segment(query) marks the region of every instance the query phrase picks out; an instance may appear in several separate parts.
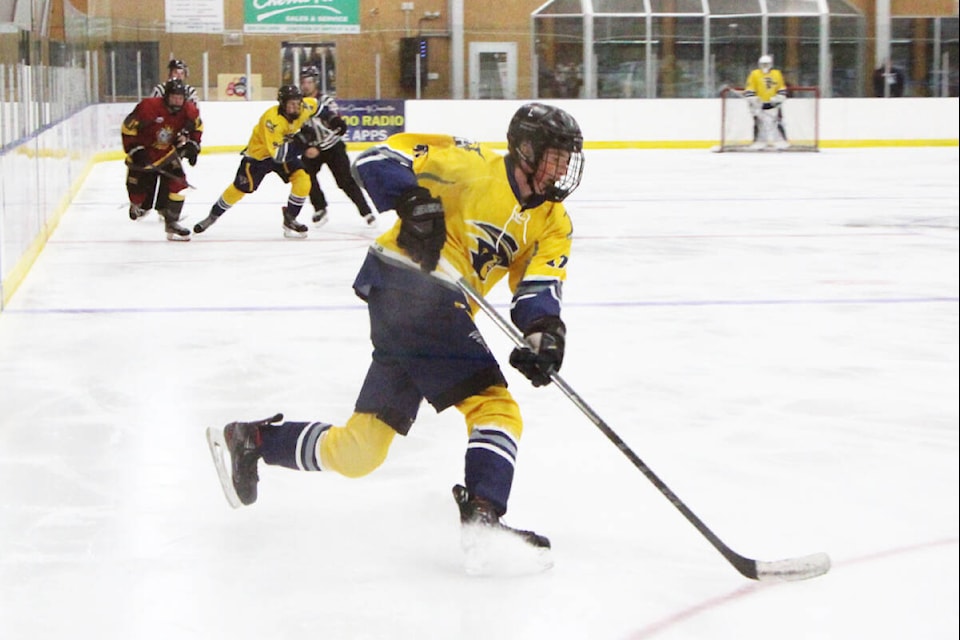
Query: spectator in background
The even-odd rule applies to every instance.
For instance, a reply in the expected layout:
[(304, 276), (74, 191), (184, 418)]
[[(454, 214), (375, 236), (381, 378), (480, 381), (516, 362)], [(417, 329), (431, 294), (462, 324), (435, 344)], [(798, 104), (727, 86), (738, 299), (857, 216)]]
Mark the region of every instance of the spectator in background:
[(884, 64), (875, 70), (873, 77), (874, 97), (902, 97), (904, 92), (905, 80), (904, 72), (898, 68)]

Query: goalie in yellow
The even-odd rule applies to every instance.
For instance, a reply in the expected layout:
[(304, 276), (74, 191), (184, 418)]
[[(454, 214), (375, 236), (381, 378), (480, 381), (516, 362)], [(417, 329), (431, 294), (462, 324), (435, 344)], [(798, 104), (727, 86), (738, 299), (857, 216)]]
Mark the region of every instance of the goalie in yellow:
[(284, 422), (282, 414), (257, 422), (235, 422), (207, 434), (228, 501), (236, 507), (257, 500), (257, 461), (303, 470), (331, 470), (350, 477), (366, 476), (384, 461), (396, 434), (407, 435), (424, 399), (439, 412), (453, 406), (464, 415), (467, 435), (463, 484), (453, 488), (465, 533), (475, 526), (515, 535), (524, 543), (540, 550), (549, 549), (548, 539), (536, 533), (509, 528), (500, 521), (507, 509), (523, 421), (500, 367), (474, 323), (475, 310), (452, 280), (462, 276), (484, 294), (505, 277), (513, 293), (510, 318), (526, 337), (530, 347), (514, 349), (508, 360), (536, 386), (548, 385), (563, 361), (566, 331), (561, 317), (561, 292), (571, 249), (572, 223), (562, 202), (579, 186), (583, 168), (583, 137), (575, 118), (557, 107), (528, 102), (514, 114), (508, 128), (506, 157), (487, 146), (444, 135), (399, 134), (357, 156), (352, 168), (379, 211), (396, 210), (398, 222), (374, 241), (353, 284), (356, 294), (367, 303), (374, 354), (351, 416), (342, 427), (323, 422)]
[[(765, 145), (780, 148), (788, 146), (781, 110), (781, 106), (787, 98), (787, 88), (781, 72), (773, 67), (773, 60), (771, 55), (762, 55), (758, 61), (758, 68), (753, 70), (748, 76), (743, 93), (748, 102), (754, 121), (753, 137), (755, 147), (760, 148)], [(779, 139), (775, 139), (774, 130), (779, 134)]]

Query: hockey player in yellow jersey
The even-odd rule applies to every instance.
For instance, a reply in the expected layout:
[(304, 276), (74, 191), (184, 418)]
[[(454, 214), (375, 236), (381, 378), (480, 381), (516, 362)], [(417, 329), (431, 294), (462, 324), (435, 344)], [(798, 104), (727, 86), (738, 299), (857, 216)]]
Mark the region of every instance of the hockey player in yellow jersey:
[(579, 186), (583, 168), (582, 135), (575, 118), (557, 107), (529, 102), (514, 114), (507, 131), (508, 152), (505, 157), (487, 146), (444, 135), (399, 134), (361, 154), (354, 162), (354, 173), (380, 211), (396, 210), (398, 222), (374, 242), (353, 284), (357, 295), (367, 302), (374, 353), (352, 415), (342, 427), (322, 422), (288, 422), (281, 414), (258, 422), (236, 422), (207, 433), (227, 498), (234, 507), (257, 500), (257, 460), (294, 469), (335, 471), (348, 477), (366, 476), (384, 461), (396, 434), (407, 435), (425, 398), (438, 412), (453, 406), (464, 416), (467, 434), (463, 484), (453, 487), (464, 531), (478, 528), (505, 532), (542, 551), (550, 547), (545, 536), (506, 527), (500, 519), (506, 511), (524, 421), (497, 362), (474, 323), (475, 310), (450, 278), (463, 276), (484, 293), (505, 277), (513, 293), (511, 317), (531, 346), (511, 352), (509, 361), (536, 386), (546, 385), (563, 360), (566, 330), (561, 316), (561, 292), (570, 254), (572, 225), (562, 201)]
[(320, 152), (315, 148), (306, 148), (295, 139), (295, 135), (306, 121), (318, 111), (318, 103), (314, 98), (304, 97), (298, 86), (288, 85), (280, 88), (278, 92), (278, 105), (271, 107), (262, 114), (250, 137), (234, 180), (212, 207), (207, 217), (194, 226), (194, 233), (202, 233), (217, 221), (221, 215), (248, 194), (253, 193), (267, 174), (275, 173), (292, 186), (286, 206), (282, 207), (284, 237), (302, 238), (306, 236), (307, 227), (296, 219), (310, 191), (310, 178), (303, 168), (301, 156), (314, 157)]
[[(788, 144), (782, 117), (781, 106), (787, 98), (787, 88), (780, 70), (773, 68), (772, 55), (762, 55), (758, 61), (758, 68), (753, 70), (749, 75), (746, 82), (743, 95), (747, 99), (754, 121), (754, 143), (758, 146), (768, 145), (783, 148)], [(772, 141), (774, 127), (780, 138)]]

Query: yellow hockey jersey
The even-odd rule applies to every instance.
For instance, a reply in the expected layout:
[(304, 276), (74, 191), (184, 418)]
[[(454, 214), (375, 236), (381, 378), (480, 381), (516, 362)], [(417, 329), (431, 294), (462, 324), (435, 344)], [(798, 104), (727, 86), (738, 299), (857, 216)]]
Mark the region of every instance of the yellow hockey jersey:
[(270, 158), (279, 161), (285, 161), (286, 144), (290, 136), (298, 132), (303, 124), (318, 112), (318, 103), (315, 98), (304, 97), (300, 116), (293, 121), (288, 121), (280, 112), (279, 106), (273, 106), (263, 113), (258, 122), (254, 127), (246, 148), (242, 151), (246, 156), (256, 160), (264, 160)]
[[(564, 205), (547, 201), (525, 211), (519, 203), (508, 175), (505, 157), (490, 147), (443, 135), (397, 134), (386, 141), (390, 148), (412, 158), (412, 167), (418, 184), (443, 201), (448, 238), (440, 256), (484, 295), (508, 273), (511, 291), (516, 292), (521, 281), (564, 281), (571, 245), (572, 225)], [(402, 256), (403, 252), (396, 244), (399, 222), (376, 240), (385, 252)]]
[[(427, 188), (432, 195), (441, 199), (445, 210), (446, 241), (441, 254), (441, 265), (447, 264), (484, 295), (500, 280), (509, 275), (509, 286), (514, 295), (511, 315), (518, 327), (524, 328), (539, 317), (560, 315), (562, 288), (571, 247), (572, 224), (564, 206), (560, 203), (539, 201), (524, 208), (519, 202), (509, 159), (490, 147), (450, 136), (406, 133), (392, 136), (384, 144), (370, 149), (357, 158), (354, 169), (379, 210), (391, 209), (400, 193), (417, 186)], [(396, 243), (400, 227), (400, 220), (377, 239), (370, 250), (386, 261), (420, 270)]]
[(760, 102), (770, 102), (774, 96), (779, 94), (786, 98), (786, 86), (781, 72), (777, 69), (772, 69), (768, 72), (764, 74), (763, 70), (758, 68), (753, 70), (749, 75), (745, 86), (744, 93), (744, 97), (757, 97)]

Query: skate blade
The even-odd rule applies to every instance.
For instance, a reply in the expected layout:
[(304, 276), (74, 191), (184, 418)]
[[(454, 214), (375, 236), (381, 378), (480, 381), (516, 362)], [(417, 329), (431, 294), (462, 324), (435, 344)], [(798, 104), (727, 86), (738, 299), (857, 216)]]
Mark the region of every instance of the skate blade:
[(206, 431), (206, 438), (218, 476), (219, 480), (227, 501), (233, 509), (243, 506), (234, 488), (228, 462), (228, 452), (222, 430), (209, 427)]
[(463, 525), (461, 532), (461, 544), (464, 555), (463, 569), (470, 576), (491, 576), (502, 577), (532, 575), (549, 570), (553, 565), (551, 549), (533, 546), (514, 533), (481, 525)]
[(324, 217), (318, 220), (313, 221), (314, 228), (317, 229), (326, 225), (329, 220), (329, 216), (324, 216)]
[(303, 239), (307, 237), (307, 232), (300, 232), (284, 227), (283, 232), (285, 238), (298, 239)]
[(181, 235), (174, 233), (167, 233), (166, 236), (168, 241), (176, 241), (183, 242), (190, 241), (190, 235)]

